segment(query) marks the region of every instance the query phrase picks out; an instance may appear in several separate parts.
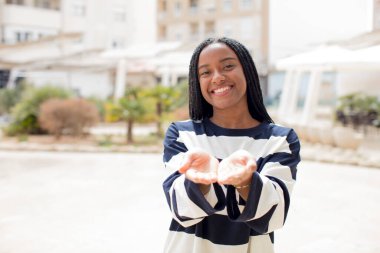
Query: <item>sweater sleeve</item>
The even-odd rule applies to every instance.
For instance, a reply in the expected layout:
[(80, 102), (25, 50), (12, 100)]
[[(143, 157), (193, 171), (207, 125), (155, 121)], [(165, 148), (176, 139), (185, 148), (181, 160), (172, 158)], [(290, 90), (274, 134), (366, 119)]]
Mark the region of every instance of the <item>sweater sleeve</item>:
[(291, 129), (284, 138), (278, 138), (279, 141), (273, 145), (272, 150), (265, 157), (261, 157), (257, 162), (257, 171), (253, 174), (250, 191), (246, 202), (239, 197), (237, 191), (233, 186), (229, 186), (227, 190), (227, 213), (231, 220), (239, 222), (244, 222), (254, 230), (260, 233), (269, 233), (277, 229), (282, 227), (285, 221), (289, 207), (290, 201), (290, 197), (296, 178), (296, 170), (297, 166), (300, 161), (300, 144), (296, 133)]
[(222, 210), (225, 206), (225, 196), (221, 187), (217, 184), (213, 184), (208, 194), (204, 195), (201, 192), (198, 185), (187, 179), (181, 174), (178, 171), (187, 150), (186, 146), (180, 140), (178, 130), (174, 122), (168, 128), (164, 141), (164, 149), (163, 160), (166, 168), (167, 168), (174, 172), (164, 181), (163, 186), (164, 191), (173, 219), (177, 221), (181, 226), (186, 227), (192, 226), (199, 222), (205, 217), (213, 214), (218, 211)]

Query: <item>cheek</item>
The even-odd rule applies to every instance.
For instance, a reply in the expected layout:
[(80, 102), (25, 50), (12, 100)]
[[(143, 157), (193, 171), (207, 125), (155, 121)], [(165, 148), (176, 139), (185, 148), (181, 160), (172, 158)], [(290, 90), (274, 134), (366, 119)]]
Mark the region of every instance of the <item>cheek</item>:
[(205, 81), (204, 80), (199, 82), (200, 84), (200, 89), (203, 96), (203, 97), (207, 96), (207, 85)]

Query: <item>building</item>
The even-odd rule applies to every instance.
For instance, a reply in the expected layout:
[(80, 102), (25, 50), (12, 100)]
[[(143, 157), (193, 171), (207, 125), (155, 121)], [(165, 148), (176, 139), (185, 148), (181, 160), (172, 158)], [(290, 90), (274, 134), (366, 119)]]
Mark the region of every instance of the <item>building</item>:
[(376, 30), (380, 29), (380, 0), (373, 0), (373, 29)]
[[(9, 75), (11, 79), (20, 75), (36, 85), (52, 84), (63, 86), (76, 91), (81, 95), (87, 96), (92, 95), (104, 97), (112, 94), (115, 80), (115, 70), (117, 63), (100, 57), (101, 53), (108, 50), (119, 50), (142, 41), (151, 42), (155, 41), (155, 28), (154, 24), (155, 18), (155, 5), (149, 5), (150, 0), (133, 1), (111, 0), (107, 1), (97, 0), (0, 0), (0, 67), (3, 71), (12, 70), (13, 74)], [(144, 10), (147, 16), (140, 15)]]
[(250, 51), (257, 65), (260, 76), (265, 77), (267, 72), (268, 60), (268, 54), (269, 4), (267, 0), (211, 0), (207, 1), (195, 0), (158, 0), (157, 5), (157, 37), (158, 41), (181, 41), (188, 50), (193, 50), (198, 43), (207, 37), (224, 36), (233, 38), (243, 43)]

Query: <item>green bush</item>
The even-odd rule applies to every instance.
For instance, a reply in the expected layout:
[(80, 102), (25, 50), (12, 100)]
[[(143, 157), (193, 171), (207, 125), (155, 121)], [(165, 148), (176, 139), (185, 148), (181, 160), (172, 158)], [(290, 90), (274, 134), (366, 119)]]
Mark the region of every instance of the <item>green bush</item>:
[(353, 93), (339, 98), (339, 103), (335, 111), (336, 120), (340, 123), (345, 126), (351, 126), (356, 129), (360, 128), (364, 128), (367, 126), (372, 126), (379, 127), (380, 115), (380, 100), (375, 96), (371, 96), (360, 93)]
[(12, 121), (10, 125), (5, 129), (5, 133), (9, 135), (26, 134), (36, 134), (45, 133), (45, 131), (41, 129), (38, 122), (39, 108), (41, 104), (49, 99), (54, 98), (68, 98), (71, 94), (66, 90), (58, 87), (47, 86), (39, 88), (28, 88), (23, 92), (21, 100), (17, 105), (13, 107), (11, 111)]
[(11, 112), (11, 108), (15, 106), (21, 99), (22, 92), (24, 91), (28, 84), (24, 83), (20, 83), (19, 85), (14, 88), (8, 88), (0, 89), (0, 115), (3, 114), (8, 114)]

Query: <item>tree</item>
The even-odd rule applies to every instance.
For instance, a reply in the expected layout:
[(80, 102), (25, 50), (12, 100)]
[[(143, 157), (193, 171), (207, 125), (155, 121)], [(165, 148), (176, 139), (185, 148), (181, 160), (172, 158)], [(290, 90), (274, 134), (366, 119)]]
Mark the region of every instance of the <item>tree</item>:
[(157, 127), (157, 135), (162, 138), (163, 134), (163, 130), (162, 127), (163, 117), (165, 113), (171, 112), (177, 108), (181, 106), (181, 102), (183, 101), (180, 90), (181, 86), (163, 86), (159, 84), (149, 91), (148, 94), (150, 96), (154, 99), (155, 103), (157, 119), (156, 123)]
[(126, 90), (124, 97), (120, 98), (115, 108), (114, 112), (120, 119), (124, 120), (127, 124), (127, 128), (126, 143), (134, 143), (133, 134), (133, 129), (134, 123), (143, 120), (144, 116), (147, 114), (148, 110), (145, 105), (146, 99), (143, 88), (139, 88), (130, 88)]

